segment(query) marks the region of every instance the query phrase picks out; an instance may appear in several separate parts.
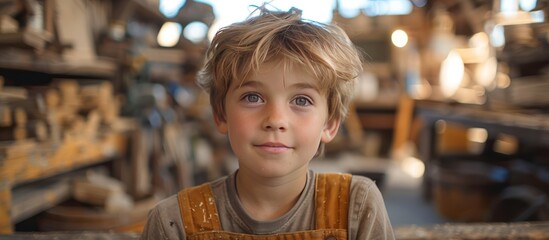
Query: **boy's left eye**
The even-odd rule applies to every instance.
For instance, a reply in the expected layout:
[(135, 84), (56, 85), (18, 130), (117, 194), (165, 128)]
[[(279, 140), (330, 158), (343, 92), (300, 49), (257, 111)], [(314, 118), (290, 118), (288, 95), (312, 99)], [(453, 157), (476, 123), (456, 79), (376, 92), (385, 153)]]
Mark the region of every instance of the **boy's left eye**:
[(245, 95), (242, 97), (242, 100), (245, 100), (246, 102), (253, 103), (258, 103), (262, 102), (262, 100), (260, 96), (258, 94), (254, 93), (250, 93)]
[(296, 105), (301, 106), (305, 106), (312, 105), (312, 102), (309, 98), (305, 97), (304, 97), (300, 96), (302, 97), (297, 97), (292, 101), (294, 101)]

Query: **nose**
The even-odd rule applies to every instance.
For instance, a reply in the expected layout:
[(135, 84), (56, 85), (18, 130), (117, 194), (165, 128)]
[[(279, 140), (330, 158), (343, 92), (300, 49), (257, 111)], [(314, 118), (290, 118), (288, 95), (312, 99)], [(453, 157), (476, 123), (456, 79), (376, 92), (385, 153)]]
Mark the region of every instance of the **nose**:
[(268, 104), (265, 109), (264, 116), (263, 129), (271, 131), (285, 131), (288, 127), (288, 114), (286, 109), (283, 104)]

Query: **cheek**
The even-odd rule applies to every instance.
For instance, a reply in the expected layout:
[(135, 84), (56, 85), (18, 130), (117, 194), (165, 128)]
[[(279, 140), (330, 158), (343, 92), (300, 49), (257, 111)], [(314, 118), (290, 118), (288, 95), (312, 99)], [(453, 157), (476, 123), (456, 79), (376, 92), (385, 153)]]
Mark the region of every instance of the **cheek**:
[(314, 128), (319, 129), (323, 127), (326, 121), (327, 117), (324, 111), (316, 111), (312, 113), (309, 113), (306, 117), (302, 117), (300, 118), (303, 123), (301, 124), (308, 124), (305, 126), (310, 126), (310, 128)]
[(297, 133), (298, 137), (314, 139), (314, 141), (320, 141), (321, 134), (323, 129), (324, 129), (324, 125), (322, 120), (319, 116), (314, 118), (310, 118), (305, 120), (298, 121), (294, 128)]
[(240, 137), (240, 138), (248, 136), (250, 134), (251, 130), (255, 124), (254, 122), (253, 122), (256, 118), (248, 116), (244, 114), (234, 114), (232, 115), (227, 117), (228, 127), (228, 131), (229, 135), (234, 135), (231, 137)]

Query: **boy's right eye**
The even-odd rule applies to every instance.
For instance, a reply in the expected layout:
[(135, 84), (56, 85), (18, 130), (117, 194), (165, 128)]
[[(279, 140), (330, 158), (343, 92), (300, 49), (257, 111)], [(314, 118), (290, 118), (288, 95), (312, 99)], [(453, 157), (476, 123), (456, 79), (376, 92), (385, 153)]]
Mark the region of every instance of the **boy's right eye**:
[(247, 102), (253, 103), (257, 103), (262, 102), (262, 101), (261, 97), (257, 94), (253, 93), (251, 93), (243, 96), (242, 99), (243, 100)]

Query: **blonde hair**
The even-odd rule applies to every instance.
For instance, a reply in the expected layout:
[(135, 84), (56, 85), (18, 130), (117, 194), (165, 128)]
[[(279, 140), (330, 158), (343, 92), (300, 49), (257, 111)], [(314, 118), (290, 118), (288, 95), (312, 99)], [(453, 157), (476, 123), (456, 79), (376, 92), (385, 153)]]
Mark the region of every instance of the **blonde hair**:
[(360, 55), (355, 47), (342, 29), (334, 25), (330, 25), (301, 19), (301, 10), (294, 8), (287, 12), (270, 11), (261, 5), (259, 16), (252, 17), (242, 22), (236, 23), (219, 30), (213, 39), (207, 52), (205, 65), (198, 75), (198, 84), (210, 93), (210, 103), (214, 112), (220, 120), (225, 120), (225, 97), (233, 81), (243, 81), (258, 69), (261, 64), (271, 61), (282, 61), (285, 65), (292, 64), (297, 64), (304, 67), (319, 81), (320, 90), (327, 95), (328, 103), (329, 120), (336, 119), (342, 120), (346, 117), (352, 96), (354, 81), (362, 71), (362, 63)]

